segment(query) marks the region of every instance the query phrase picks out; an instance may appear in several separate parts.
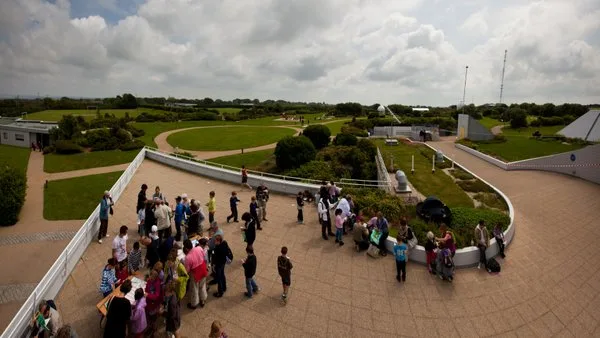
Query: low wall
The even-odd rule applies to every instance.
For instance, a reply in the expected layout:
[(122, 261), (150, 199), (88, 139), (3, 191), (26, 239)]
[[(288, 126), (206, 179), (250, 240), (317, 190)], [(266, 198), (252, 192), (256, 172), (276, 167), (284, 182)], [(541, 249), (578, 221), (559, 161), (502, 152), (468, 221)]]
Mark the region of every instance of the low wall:
[(455, 143), (455, 147), (464, 151), (470, 154), (488, 162), (501, 168), (505, 170), (508, 170), (508, 163), (478, 151), (472, 148), (465, 146), (461, 144)]

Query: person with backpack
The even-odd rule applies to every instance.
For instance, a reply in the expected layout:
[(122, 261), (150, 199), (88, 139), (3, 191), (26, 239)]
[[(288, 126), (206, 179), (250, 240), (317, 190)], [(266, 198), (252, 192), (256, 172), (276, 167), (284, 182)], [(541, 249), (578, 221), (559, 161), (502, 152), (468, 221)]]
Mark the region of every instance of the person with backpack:
[(405, 218), (400, 219), (400, 226), (398, 231), (398, 235), (406, 240), (406, 245), (407, 243), (408, 250), (407, 254), (410, 254), (410, 251), (415, 248), (418, 242), (416, 236), (411, 228), (409, 227), (407, 222)]
[(327, 192), (323, 195), (322, 193), (318, 204), (318, 208), (319, 220), (321, 224), (322, 234), (322, 239), (327, 240), (330, 238), (327, 236), (332, 236), (336, 235), (332, 231), (331, 218), (330, 214), (330, 210), (332, 210), (336, 207), (335, 204), (330, 204)]
[(482, 264), (485, 268), (487, 262), (486, 251), (490, 244), (490, 239), (488, 231), (483, 220), (480, 220), (474, 231), (474, 240), (477, 244), (480, 254), (480, 258), (478, 266), (478, 269), (481, 269)]
[(227, 290), (227, 286), (225, 272), (225, 265), (230, 263), (233, 259), (233, 253), (228, 245), (227, 241), (223, 240), (222, 235), (215, 235), (215, 245), (212, 256), (212, 261), (214, 265), (215, 273), (215, 278), (217, 282), (218, 287), (218, 291), (212, 294), (214, 297), (218, 298), (222, 297)]
[(287, 255), (288, 249), (285, 245), (281, 249), (281, 256), (278, 256), (277, 261), (278, 272), (281, 278), (282, 282), (283, 292), (281, 298), (282, 303), (286, 304), (288, 298), (289, 288), (291, 285), (291, 270), (293, 269), (293, 265), (290, 259)]

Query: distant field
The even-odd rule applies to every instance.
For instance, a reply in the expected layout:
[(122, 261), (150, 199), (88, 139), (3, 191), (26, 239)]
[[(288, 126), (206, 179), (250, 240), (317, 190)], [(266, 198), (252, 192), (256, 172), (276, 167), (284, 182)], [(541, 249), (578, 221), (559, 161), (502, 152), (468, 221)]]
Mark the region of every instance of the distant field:
[(243, 109), (239, 108), (208, 108), (211, 109), (215, 109), (219, 111), (221, 113), (235, 114), (241, 111)]
[[(48, 110), (39, 112), (27, 114), (26, 119), (31, 120), (54, 121), (58, 121), (65, 115), (83, 116), (85, 120), (93, 120), (96, 116), (96, 110)], [(108, 109), (100, 110), (100, 112), (103, 116), (105, 113), (114, 114), (117, 118), (124, 117), (127, 111), (131, 117), (134, 118), (144, 112), (162, 113), (163, 111), (146, 108), (139, 108), (137, 109)]]

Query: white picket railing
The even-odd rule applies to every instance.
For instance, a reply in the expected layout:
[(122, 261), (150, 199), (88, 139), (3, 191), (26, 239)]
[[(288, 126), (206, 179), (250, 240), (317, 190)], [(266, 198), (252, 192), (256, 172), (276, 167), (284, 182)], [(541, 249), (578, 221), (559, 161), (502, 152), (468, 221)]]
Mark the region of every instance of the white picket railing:
[(377, 186), (381, 189), (391, 192), (392, 188), (391, 178), (390, 177), (386, 166), (381, 153), (378, 147), (377, 148), (376, 162), (378, 173), (378, 181), (381, 183)]

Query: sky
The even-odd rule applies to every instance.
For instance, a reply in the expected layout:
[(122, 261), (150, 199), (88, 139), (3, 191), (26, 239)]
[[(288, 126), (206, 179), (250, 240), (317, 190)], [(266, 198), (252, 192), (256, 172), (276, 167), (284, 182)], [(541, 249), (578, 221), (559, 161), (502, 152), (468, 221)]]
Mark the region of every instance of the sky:
[(467, 66), (466, 103), (485, 104), (499, 101), (504, 51), (508, 50), (502, 102), (600, 103), (600, 0), (549, 0), (545, 1), (509, 0), (223, 0), (216, 1), (199, 0), (0, 0), (0, 94), (85, 97), (109, 97), (128, 92), (138, 96), (223, 99), (250, 98), (332, 103), (345, 102), (447, 106), (462, 101)]

